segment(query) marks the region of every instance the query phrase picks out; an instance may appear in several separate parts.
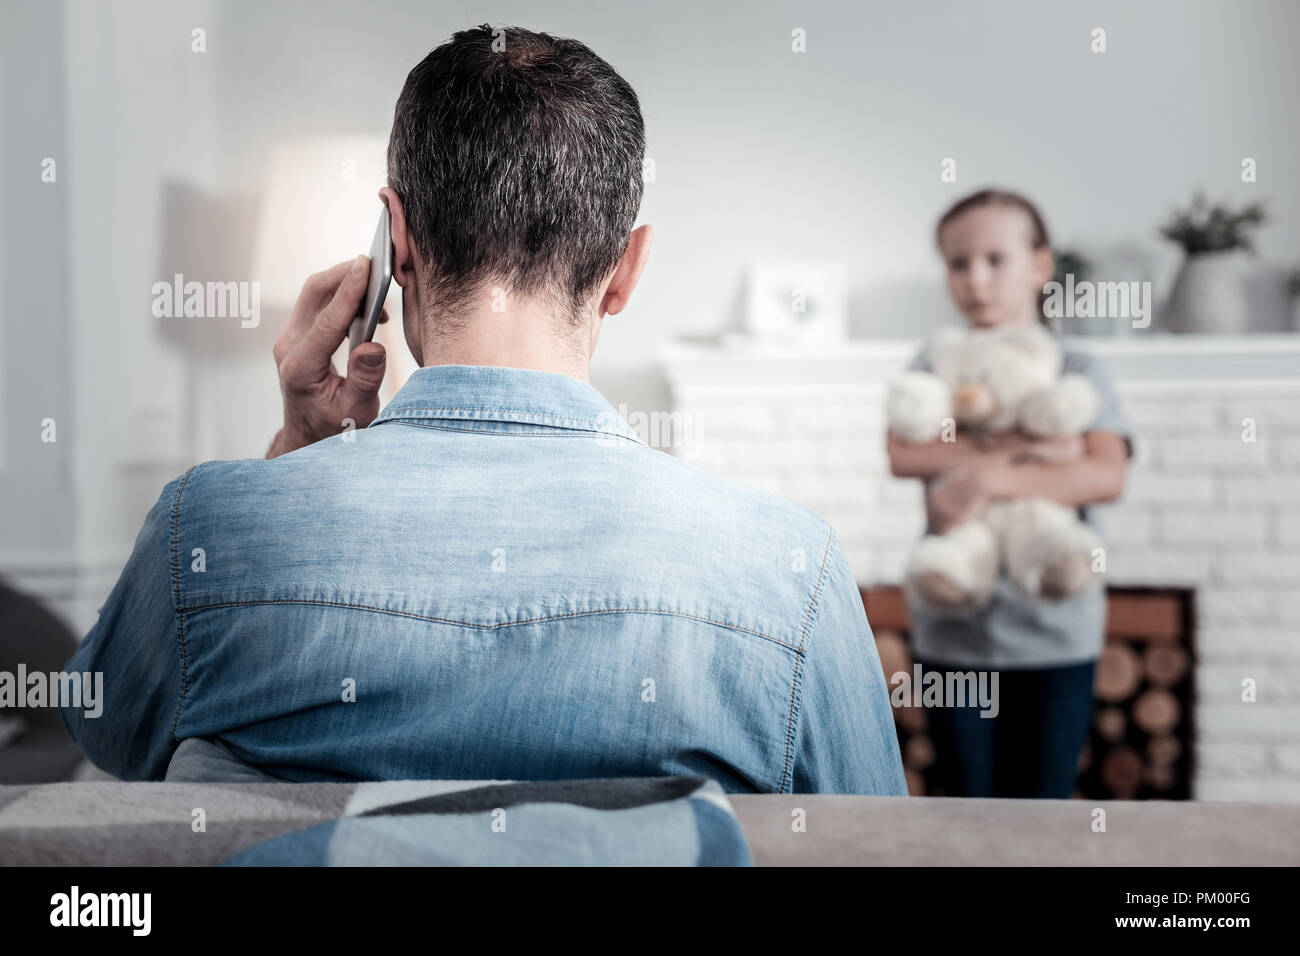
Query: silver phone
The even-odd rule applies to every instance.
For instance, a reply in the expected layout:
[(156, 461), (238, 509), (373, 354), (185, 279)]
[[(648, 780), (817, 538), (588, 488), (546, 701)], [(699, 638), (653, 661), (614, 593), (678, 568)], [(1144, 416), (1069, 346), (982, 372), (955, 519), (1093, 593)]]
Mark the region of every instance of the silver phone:
[(369, 255), (370, 264), (369, 281), (360, 314), (353, 319), (349, 330), (350, 352), (361, 344), (372, 341), (382, 313), (387, 293), (392, 279), (394, 251), (390, 235), (391, 219), (387, 204), (382, 210)]

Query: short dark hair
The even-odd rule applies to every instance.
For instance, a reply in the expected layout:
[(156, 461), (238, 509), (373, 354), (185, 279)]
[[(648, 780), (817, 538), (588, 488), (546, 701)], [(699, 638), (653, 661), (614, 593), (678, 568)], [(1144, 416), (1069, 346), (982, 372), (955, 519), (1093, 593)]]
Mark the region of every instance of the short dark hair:
[(410, 239), (429, 268), (427, 288), (443, 330), (459, 326), (458, 311), (493, 278), (515, 295), (544, 294), (555, 300), (573, 329), (582, 321), (581, 307), (623, 254), (643, 197), (644, 125), (636, 93), (616, 71), (581, 42), (517, 28), (483, 25), (454, 34), (410, 71), (397, 102), (388, 149), (388, 182), (403, 202)]

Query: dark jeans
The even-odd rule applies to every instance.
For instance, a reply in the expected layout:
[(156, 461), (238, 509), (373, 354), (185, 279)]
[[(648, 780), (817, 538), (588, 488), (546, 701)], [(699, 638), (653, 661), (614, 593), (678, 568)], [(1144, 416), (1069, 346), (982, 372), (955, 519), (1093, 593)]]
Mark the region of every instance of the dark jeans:
[[(978, 707), (927, 707), (926, 713), (936, 756), (935, 783), (949, 796), (980, 797), (1069, 798), (1074, 790), (1078, 762), (1092, 715), (1095, 660), (1080, 664), (1040, 670), (999, 670), (997, 717), (985, 718)], [(919, 661), (923, 672), (972, 671), (978, 668)]]

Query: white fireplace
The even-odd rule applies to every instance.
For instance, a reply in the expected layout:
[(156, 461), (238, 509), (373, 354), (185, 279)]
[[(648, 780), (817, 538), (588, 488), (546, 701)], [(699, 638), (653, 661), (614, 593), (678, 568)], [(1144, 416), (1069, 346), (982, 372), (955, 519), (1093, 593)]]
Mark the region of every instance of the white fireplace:
[[(1121, 339), (1080, 338), (1075, 344), (1105, 360), (1134, 433), (1135, 452), (1123, 501), (1100, 510), (1109, 542), (1110, 583), (1117, 585), (1176, 586), (1194, 589), (1196, 610), (1195, 799), (1300, 802), (1300, 336), (1184, 337), (1154, 335)], [(861, 586), (897, 584), (906, 554), (924, 529), (919, 482), (890, 477), (884, 452), (883, 390), (917, 348), (913, 341), (858, 341), (830, 351), (805, 352), (759, 347), (673, 346), (662, 355), (678, 429), (670, 451), (706, 470), (789, 498), (818, 513), (835, 527)], [(1254, 680), (1256, 701), (1243, 702), (1243, 681)]]

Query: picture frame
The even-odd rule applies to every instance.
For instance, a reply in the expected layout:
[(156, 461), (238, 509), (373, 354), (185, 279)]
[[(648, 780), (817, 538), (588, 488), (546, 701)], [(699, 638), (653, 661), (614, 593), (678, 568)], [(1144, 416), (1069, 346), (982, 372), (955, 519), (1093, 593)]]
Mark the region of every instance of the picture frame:
[(847, 287), (845, 266), (838, 262), (791, 262), (755, 262), (747, 271), (744, 330), (751, 339), (774, 345), (799, 346), (825, 346), (843, 343), (848, 340)]

